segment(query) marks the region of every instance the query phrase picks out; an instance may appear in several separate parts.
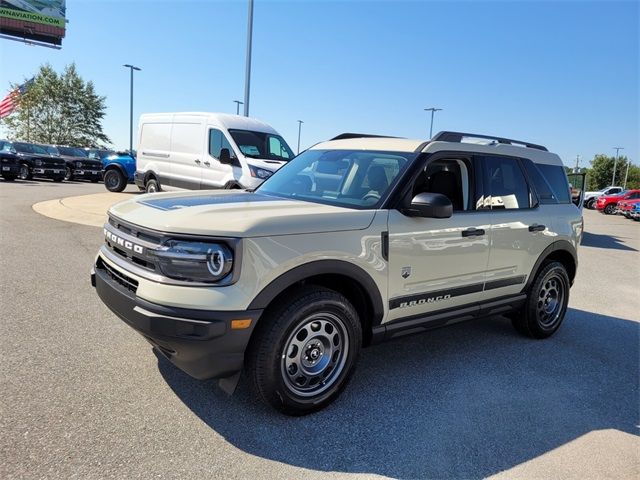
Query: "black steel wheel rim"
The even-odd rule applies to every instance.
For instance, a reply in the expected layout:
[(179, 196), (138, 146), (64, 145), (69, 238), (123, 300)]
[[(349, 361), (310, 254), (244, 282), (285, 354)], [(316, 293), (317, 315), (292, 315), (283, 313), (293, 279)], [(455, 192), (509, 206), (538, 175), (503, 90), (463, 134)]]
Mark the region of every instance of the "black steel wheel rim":
[(286, 387), (294, 394), (304, 397), (311, 397), (323, 393), (334, 385), (344, 370), (349, 351), (349, 339), (344, 322), (336, 315), (326, 312), (311, 315), (295, 327), (285, 343), (281, 356), (281, 373)]
[(110, 171), (106, 173), (105, 178), (104, 180), (108, 189), (113, 189), (118, 187), (120, 183), (120, 179), (118, 174), (114, 171)]
[(556, 325), (561, 318), (562, 313), (564, 306), (566, 294), (566, 285), (564, 279), (556, 272), (550, 272), (544, 279), (539, 290), (536, 305), (536, 312), (538, 320), (541, 326), (545, 328), (550, 328)]

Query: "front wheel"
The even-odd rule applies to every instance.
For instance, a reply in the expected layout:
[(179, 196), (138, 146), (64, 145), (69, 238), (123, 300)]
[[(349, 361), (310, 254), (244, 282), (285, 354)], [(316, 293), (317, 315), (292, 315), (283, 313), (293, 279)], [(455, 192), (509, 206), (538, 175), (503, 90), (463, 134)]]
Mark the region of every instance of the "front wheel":
[(66, 169), (64, 179), (65, 181), (69, 181), (73, 180), (73, 175), (72, 171), (70, 167), (66, 167)]
[(594, 209), (595, 207), (595, 199), (592, 198), (592, 199), (587, 200), (586, 204), (585, 202), (585, 207), (588, 209)]
[(537, 274), (530, 288), (526, 302), (522, 310), (511, 315), (512, 323), (518, 332), (529, 337), (540, 339), (546, 338), (554, 334), (563, 322), (567, 307), (569, 298), (570, 281), (566, 269), (561, 262), (548, 262)]
[(106, 171), (104, 175), (104, 184), (107, 190), (114, 192), (122, 192), (126, 187), (127, 183), (126, 179), (120, 171), (113, 169)]
[(26, 164), (21, 164), (20, 169), (20, 171), (18, 177), (22, 180), (30, 180), (32, 179), (32, 175), (30, 167)]
[(604, 212), (605, 214), (610, 215), (614, 213), (616, 206), (615, 204), (609, 204), (605, 207)]
[(158, 182), (154, 179), (151, 179), (146, 182), (145, 188), (145, 192), (148, 193), (154, 193), (160, 191), (160, 187)]
[(333, 401), (346, 385), (354, 370), (362, 343), (362, 330), (357, 312), (344, 296), (332, 290), (312, 285), (296, 290), (283, 302), (261, 319), (247, 354), (247, 370), (254, 390), (264, 401), (283, 413), (290, 415), (303, 415), (322, 409)]

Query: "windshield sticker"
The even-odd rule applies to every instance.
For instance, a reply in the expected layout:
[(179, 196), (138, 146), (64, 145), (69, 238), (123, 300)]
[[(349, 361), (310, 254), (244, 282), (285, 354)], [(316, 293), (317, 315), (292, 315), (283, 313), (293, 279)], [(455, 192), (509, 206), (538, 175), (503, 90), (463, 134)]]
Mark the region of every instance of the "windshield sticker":
[(251, 155), (255, 156), (256, 155), (260, 155), (260, 152), (256, 145), (239, 145), (239, 147), (241, 151), (244, 155)]

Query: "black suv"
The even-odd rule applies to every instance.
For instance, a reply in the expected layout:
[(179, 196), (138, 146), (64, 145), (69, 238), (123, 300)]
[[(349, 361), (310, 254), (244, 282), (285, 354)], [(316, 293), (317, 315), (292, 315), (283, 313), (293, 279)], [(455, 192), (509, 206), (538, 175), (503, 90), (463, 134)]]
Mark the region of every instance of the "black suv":
[(58, 156), (50, 155), (42, 146), (34, 144), (22, 142), (7, 142), (16, 152), (20, 166), (18, 177), (23, 180), (30, 180), (34, 177), (49, 178), (57, 182), (63, 181), (65, 172), (65, 160)]
[(0, 140), (0, 172), (3, 178), (7, 181), (12, 181), (19, 176), (20, 169), (19, 158), (16, 151), (13, 147), (10, 142), (4, 140)]
[(52, 154), (61, 156), (66, 162), (65, 180), (69, 181), (82, 179), (89, 180), (94, 183), (99, 182), (102, 178), (102, 162), (88, 157), (86, 151), (81, 148), (65, 146), (53, 146), (47, 145), (42, 147)]

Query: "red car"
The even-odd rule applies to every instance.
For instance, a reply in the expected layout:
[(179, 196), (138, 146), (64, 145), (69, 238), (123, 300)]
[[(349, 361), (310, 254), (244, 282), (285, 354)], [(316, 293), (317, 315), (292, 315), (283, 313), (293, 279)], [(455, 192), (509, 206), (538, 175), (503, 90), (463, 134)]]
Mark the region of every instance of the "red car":
[(616, 213), (623, 215), (627, 218), (630, 218), (631, 212), (635, 204), (640, 203), (640, 198), (635, 198), (637, 199), (622, 200), (618, 202), (617, 206)]
[(617, 207), (618, 202), (625, 200), (640, 199), (640, 189), (636, 189), (634, 190), (628, 190), (615, 195), (604, 195), (599, 197), (596, 203), (596, 209), (606, 214), (613, 214)]

